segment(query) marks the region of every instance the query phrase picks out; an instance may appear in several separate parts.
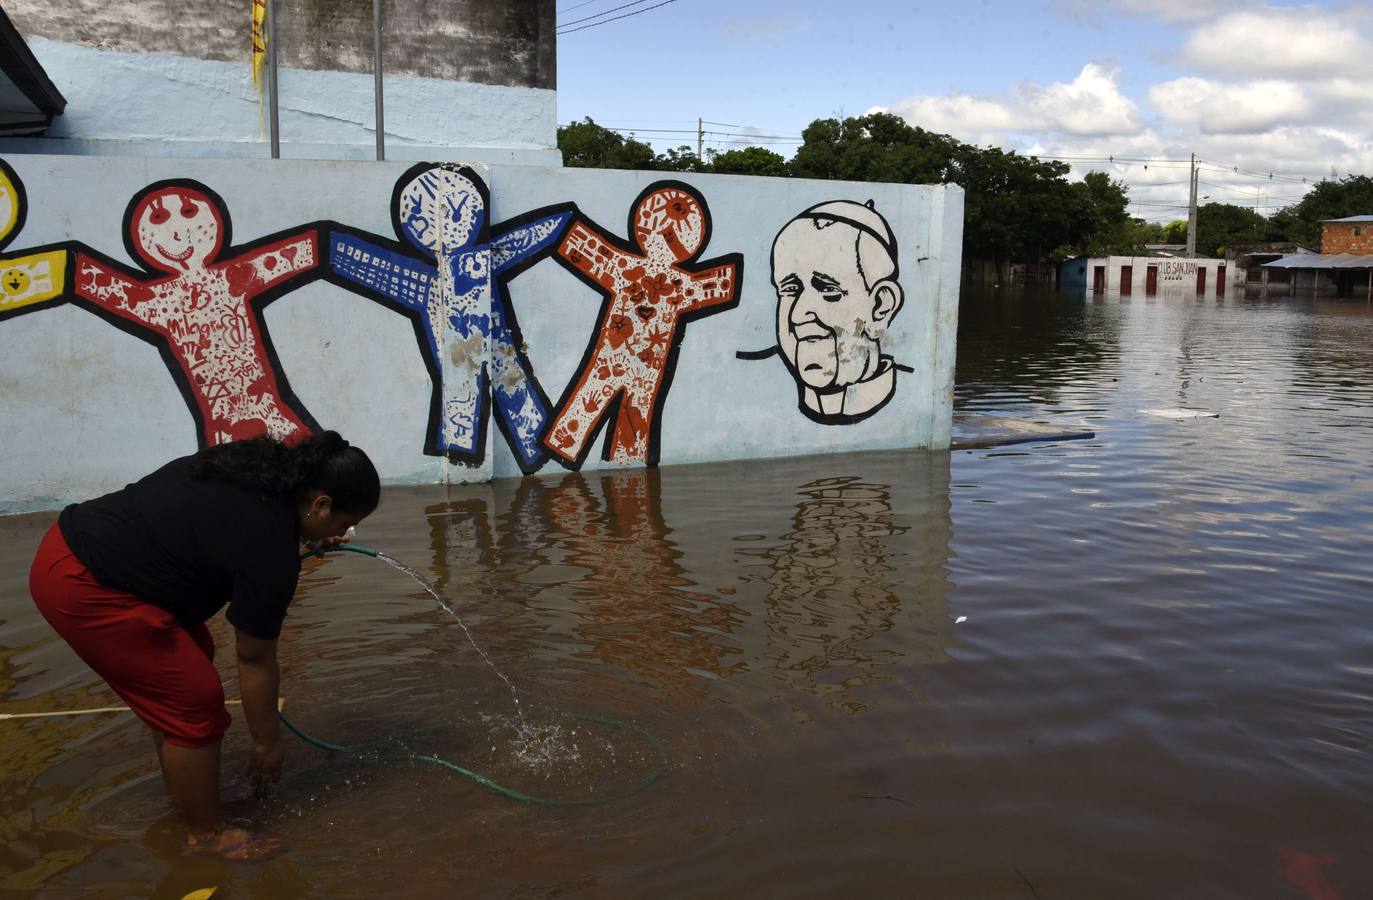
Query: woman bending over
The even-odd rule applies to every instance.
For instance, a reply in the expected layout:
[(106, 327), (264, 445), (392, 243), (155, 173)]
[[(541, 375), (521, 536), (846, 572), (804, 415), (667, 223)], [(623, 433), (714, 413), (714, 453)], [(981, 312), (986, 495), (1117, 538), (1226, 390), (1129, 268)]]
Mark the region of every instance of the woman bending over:
[(227, 620), (234, 628), (243, 710), (253, 739), (248, 774), (258, 789), (278, 780), (285, 756), (277, 717), (279, 680), (277, 640), (300, 574), (300, 545), (332, 546), (375, 509), (379, 498), (379, 476), (366, 454), (329, 430), (290, 446), (265, 437), (219, 445), (171, 462), (122, 490), (66, 508), (41, 542), (30, 573), (30, 590), (38, 609), (62, 638), (151, 728), (168, 794), (187, 817), (187, 844), (232, 860), (257, 861), (281, 851), (281, 841), (225, 826), (219, 805), (220, 742), (230, 722), (221, 681), (213, 663), (215, 645), (205, 622), (227, 604)]

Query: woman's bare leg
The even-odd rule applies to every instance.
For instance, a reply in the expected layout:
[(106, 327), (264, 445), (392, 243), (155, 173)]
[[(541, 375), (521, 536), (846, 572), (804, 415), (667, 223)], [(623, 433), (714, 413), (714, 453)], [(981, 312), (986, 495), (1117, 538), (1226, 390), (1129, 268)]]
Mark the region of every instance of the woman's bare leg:
[(256, 861), (268, 859), (283, 850), (283, 844), (275, 838), (255, 837), (244, 829), (223, 827), (220, 809), (219, 787), (220, 743), (202, 747), (184, 747), (162, 739), (158, 747), (164, 780), (169, 795), (182, 811), (188, 826), (187, 845), (214, 851), (230, 861)]

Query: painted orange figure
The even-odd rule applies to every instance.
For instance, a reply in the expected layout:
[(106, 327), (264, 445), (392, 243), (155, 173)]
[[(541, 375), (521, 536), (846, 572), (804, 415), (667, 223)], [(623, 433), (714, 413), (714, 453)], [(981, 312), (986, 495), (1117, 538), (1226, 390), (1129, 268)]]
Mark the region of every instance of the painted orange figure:
[(261, 306), (313, 272), (319, 257), (317, 232), (313, 227), (287, 237), (269, 236), (248, 247), (230, 248), (231, 258), (219, 261), (219, 254), (230, 238), (230, 222), (222, 200), (202, 184), (186, 181), (156, 183), (135, 197), (126, 219), (128, 252), (165, 276), (152, 278), (86, 251), (76, 253), (75, 295), (130, 325), (129, 331), (158, 345), (169, 359), (200, 425), (202, 446), (266, 434), (280, 440), (293, 440), (311, 432), (313, 423), (296, 402), (272, 361), (260, 318)]
[(744, 263), (740, 253), (693, 264), (709, 240), (710, 222), (707, 206), (697, 190), (681, 182), (658, 182), (648, 187), (632, 206), (628, 225), (633, 245), (606, 234), (584, 219), (573, 223), (558, 249), (558, 261), (605, 297), (597, 328), (578, 374), (564, 394), (544, 444), (553, 453), (572, 464), (581, 462), (598, 427), (612, 405), (618, 410), (605, 453), (606, 460), (653, 465), (657, 462), (658, 421), (670, 382), (685, 322), (735, 306)]

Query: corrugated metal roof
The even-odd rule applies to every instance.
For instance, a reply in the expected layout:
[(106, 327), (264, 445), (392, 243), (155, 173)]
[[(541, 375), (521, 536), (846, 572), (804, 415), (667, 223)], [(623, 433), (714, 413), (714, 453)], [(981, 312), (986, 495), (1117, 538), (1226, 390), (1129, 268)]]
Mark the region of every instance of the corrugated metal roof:
[(1373, 268), (1373, 254), (1296, 254), (1263, 264), (1263, 267), (1291, 269), (1332, 269), (1355, 268)]
[(1357, 215), (1342, 218), (1327, 220), (1323, 220), (1324, 223), (1350, 223), (1373, 222), (1373, 215)]

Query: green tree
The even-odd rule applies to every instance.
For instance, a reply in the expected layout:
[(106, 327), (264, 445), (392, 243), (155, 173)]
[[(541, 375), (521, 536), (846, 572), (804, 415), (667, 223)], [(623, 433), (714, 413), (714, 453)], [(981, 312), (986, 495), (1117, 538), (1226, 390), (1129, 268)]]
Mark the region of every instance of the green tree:
[(949, 180), (965, 187), (964, 256), (993, 260), (1000, 280), (1004, 283), (1004, 263), (1013, 260), (1042, 260), (1054, 249), (1070, 242), (1081, 214), (1079, 200), (1073, 187), (1064, 179), (1070, 166), (1058, 161), (1043, 161), (994, 148), (983, 149), (964, 145)]
[(676, 148), (670, 148), (654, 158), (651, 168), (664, 171), (681, 172), (704, 172), (711, 171), (709, 165), (701, 160), (690, 147), (683, 145)]
[(1225, 247), (1235, 243), (1252, 243), (1264, 241), (1269, 233), (1267, 220), (1250, 208), (1223, 203), (1208, 203), (1198, 207), (1197, 218), (1196, 250), (1199, 255), (1217, 257), (1223, 256)]
[(715, 173), (780, 177), (790, 174), (788, 162), (785, 158), (773, 151), (760, 147), (748, 147), (740, 149), (731, 149), (714, 155), (711, 159), (710, 170)]
[(1159, 223), (1148, 222), (1140, 218), (1133, 218), (1131, 222), (1133, 227), (1138, 230), (1142, 244), (1162, 244), (1168, 242), (1165, 237), (1165, 226)]
[(1128, 195), (1124, 184), (1113, 180), (1105, 172), (1088, 172), (1082, 181), (1071, 185), (1076, 209), (1071, 211), (1074, 243), (1081, 253), (1093, 256), (1109, 255), (1113, 253), (1130, 254), (1142, 251), (1141, 231), (1127, 213)]
[(557, 131), (558, 148), (562, 153), (565, 166), (618, 169), (650, 169), (655, 167), (655, 154), (650, 146), (598, 125), (589, 116), (582, 121), (559, 127)]
[(1171, 244), (1185, 244), (1187, 240), (1188, 221), (1184, 219), (1179, 219), (1171, 222), (1164, 226), (1163, 233), (1164, 240), (1161, 242)]
[(1339, 180), (1324, 179), (1316, 184), (1301, 201), (1276, 213), (1271, 219), (1270, 240), (1295, 241), (1314, 248), (1319, 245), (1323, 221), (1351, 216), (1373, 214), (1373, 177), (1362, 175), (1351, 175)]
[(797, 177), (920, 184), (950, 181), (955, 158), (963, 146), (953, 138), (911, 126), (898, 116), (876, 113), (856, 118), (815, 120), (803, 132), (803, 141), (791, 163), (791, 173)]

